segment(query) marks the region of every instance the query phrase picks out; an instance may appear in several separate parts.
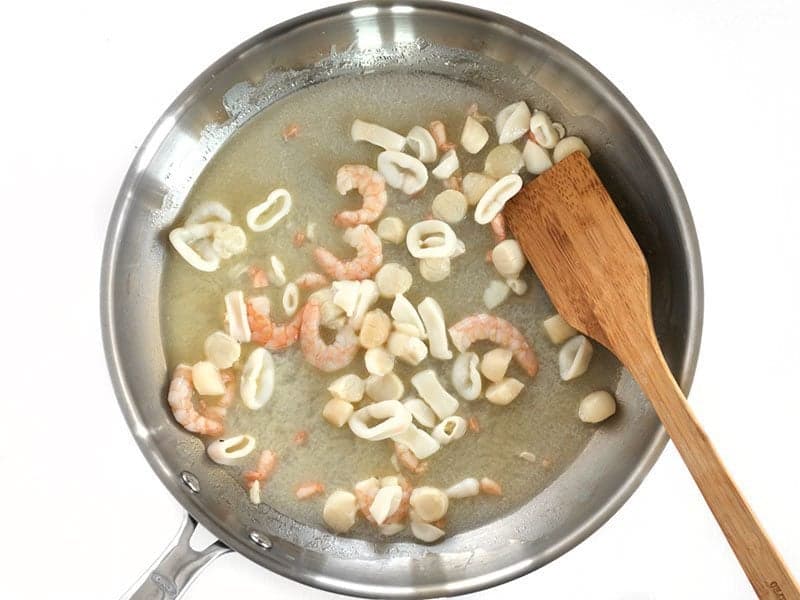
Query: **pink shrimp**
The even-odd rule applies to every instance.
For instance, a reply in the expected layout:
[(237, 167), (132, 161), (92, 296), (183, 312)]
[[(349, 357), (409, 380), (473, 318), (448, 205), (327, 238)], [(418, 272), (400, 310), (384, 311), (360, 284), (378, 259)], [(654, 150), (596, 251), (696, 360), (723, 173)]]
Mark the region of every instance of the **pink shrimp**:
[(372, 476), (372, 478), (358, 482), (354, 486), (354, 492), (359, 510), (362, 514), (369, 522), (374, 523), (375, 521), (369, 510), (380, 487), (378, 480)]
[(269, 283), (267, 273), (262, 269), (252, 264), (248, 269), (248, 273), (251, 279), (253, 287), (257, 289), (262, 288), (268, 287)]
[(303, 446), (307, 443), (309, 436), (308, 432), (304, 430), (298, 430), (293, 437), (293, 443), (299, 446)]
[(292, 241), (292, 245), (296, 248), (300, 248), (303, 244), (305, 242), (306, 236), (305, 232), (297, 231), (293, 236)]
[(246, 303), (249, 324), (251, 331), (251, 341), (262, 345), (269, 350), (282, 350), (294, 344), (299, 338), (302, 320), (303, 308), (300, 308), (291, 320), (281, 325), (277, 325), (270, 319), (269, 315), (259, 311), (254, 307), (249, 299)]
[(476, 416), (471, 416), (468, 420), (468, 427), (470, 431), (474, 433), (478, 433), (481, 431), (480, 424)]
[(462, 189), (462, 178), (457, 175), (454, 175), (443, 181), (444, 188), (452, 190), (459, 191), (463, 190)]
[(300, 131), (300, 127), (295, 123), (291, 123), (284, 128), (282, 132), (282, 137), (285, 142), (298, 136)]
[(480, 340), (488, 340), (495, 344), (508, 348), (522, 368), (532, 377), (536, 375), (539, 366), (536, 354), (521, 332), (509, 322), (497, 316), (485, 314), (474, 314), (463, 319), (449, 328), (449, 333), (453, 343), (460, 352), (465, 352), (473, 342)]
[(191, 366), (180, 364), (175, 368), (168, 392), (168, 403), (177, 422), (188, 431), (208, 436), (216, 436), (221, 435), (224, 429), (223, 424), (218, 420), (202, 415), (195, 407), (192, 400), (194, 396)]
[(329, 284), (329, 280), (323, 275), (316, 272), (310, 271), (301, 275), (295, 280), (295, 284), (300, 288), (306, 290), (315, 290), (326, 286)]
[(500, 212), (491, 220), (490, 225), (494, 239), (495, 244), (496, 244), (505, 240), (507, 236), (506, 223), (503, 213)]
[(356, 225), (373, 223), (379, 218), (387, 203), (386, 184), (383, 176), (369, 167), (364, 165), (347, 164), (340, 167), (337, 173), (336, 187), (340, 194), (345, 195), (351, 190), (356, 188), (363, 199), (362, 209), (341, 212), (335, 215), (334, 221), (337, 226), (344, 227), (352, 227)]
[(305, 500), (324, 492), (325, 488), (324, 484), (314, 481), (301, 484), (295, 491), (295, 495), (298, 500)]
[(251, 483), (255, 481), (265, 482), (271, 476), (277, 466), (278, 458), (276, 453), (271, 450), (264, 450), (259, 457), (255, 470), (243, 472), (243, 477), (246, 483)]
[(479, 485), (480, 491), (484, 493), (489, 495), (500, 496), (502, 495), (502, 488), (499, 483), (487, 477), (484, 477), (480, 479)]
[(326, 249), (321, 247), (316, 248), (314, 252), (315, 259), (322, 268), (333, 280), (362, 280), (368, 278), (377, 271), (383, 261), (383, 257), (381, 240), (368, 225), (361, 224), (344, 231), (343, 238), (347, 244), (356, 249), (357, 256), (350, 260), (341, 260)]
[(456, 144), (447, 141), (447, 137), (445, 125), (440, 121), (436, 120), (431, 122), (428, 128), (439, 150), (443, 152), (446, 152), (456, 147)]
[(350, 327), (343, 327), (337, 331), (334, 342), (329, 345), (325, 343), (320, 334), (321, 311), (319, 301), (312, 297), (306, 305), (303, 313), (300, 337), (300, 346), (306, 360), (312, 365), (325, 372), (332, 372), (340, 369), (350, 364), (355, 357), (359, 349), (358, 339)]
[(409, 471), (415, 474), (423, 474), (427, 469), (427, 463), (419, 460), (415, 454), (405, 445), (398, 442), (394, 442), (395, 454), (399, 463)]

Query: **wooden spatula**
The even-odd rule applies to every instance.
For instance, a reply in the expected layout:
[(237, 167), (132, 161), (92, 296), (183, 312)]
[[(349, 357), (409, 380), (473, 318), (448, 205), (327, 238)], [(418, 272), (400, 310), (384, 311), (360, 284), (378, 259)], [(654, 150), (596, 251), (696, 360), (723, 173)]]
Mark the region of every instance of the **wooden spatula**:
[(504, 213), (510, 227), (558, 311), (571, 326), (609, 348), (627, 368), (648, 397), (706, 500), (759, 598), (800, 600), (800, 589), (725, 468), (672, 375), (659, 347), (652, 322), (649, 271), (641, 250), (596, 173), (584, 155), (577, 151), (528, 184), (505, 206)]

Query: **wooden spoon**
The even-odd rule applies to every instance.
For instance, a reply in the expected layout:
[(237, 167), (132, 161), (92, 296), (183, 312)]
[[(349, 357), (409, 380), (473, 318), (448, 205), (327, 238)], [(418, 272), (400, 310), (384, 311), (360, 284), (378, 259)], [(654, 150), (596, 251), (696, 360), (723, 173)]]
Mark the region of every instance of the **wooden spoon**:
[(524, 187), (505, 207), (504, 213), (510, 227), (561, 316), (573, 327), (604, 345), (620, 359), (647, 395), (702, 493), (759, 598), (800, 600), (800, 589), (732, 479), (686, 401), (661, 352), (652, 321), (649, 271), (641, 250), (587, 158), (579, 152), (575, 152)]

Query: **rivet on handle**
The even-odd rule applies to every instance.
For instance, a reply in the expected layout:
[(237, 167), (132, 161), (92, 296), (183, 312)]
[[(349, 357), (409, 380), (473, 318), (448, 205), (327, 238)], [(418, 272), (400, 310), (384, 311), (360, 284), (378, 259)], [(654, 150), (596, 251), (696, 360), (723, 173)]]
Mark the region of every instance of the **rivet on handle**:
[(183, 471), (179, 474), (182, 481), (189, 489), (193, 493), (199, 493), (200, 489), (200, 484), (198, 478), (192, 473), (187, 471)]
[(249, 535), (251, 541), (261, 548), (265, 550), (270, 550), (272, 547), (272, 543), (270, 539), (266, 536), (256, 531), (251, 531)]

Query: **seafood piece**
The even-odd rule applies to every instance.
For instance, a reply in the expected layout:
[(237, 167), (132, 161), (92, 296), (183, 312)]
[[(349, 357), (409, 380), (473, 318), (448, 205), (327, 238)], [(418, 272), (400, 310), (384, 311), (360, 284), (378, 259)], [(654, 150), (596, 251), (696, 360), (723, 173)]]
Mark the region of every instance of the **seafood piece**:
[(515, 378), (506, 378), (501, 381), (490, 385), (486, 390), (486, 397), (489, 402), (496, 405), (505, 406), (514, 400), (522, 391), (524, 384)]
[(461, 186), (462, 178), (457, 174), (455, 174), (442, 181), (442, 185), (446, 190), (461, 191)]
[(437, 155), (437, 147), (436, 142), (430, 132), (425, 128), (418, 126), (414, 126), (407, 135), (406, 140), (409, 147), (421, 162), (426, 163), (431, 163), (436, 161)]
[(564, 125), (562, 123), (558, 122), (553, 122), (552, 124), (557, 133), (558, 133), (559, 139), (563, 139), (566, 135), (566, 129)]
[(393, 372), (383, 376), (370, 375), (367, 379), (365, 386), (365, 392), (368, 397), (376, 402), (391, 400), (396, 401), (402, 397), (404, 392), (404, 388), (402, 380)]
[(354, 485), (354, 493), (358, 507), (363, 516), (370, 522), (375, 522), (369, 510), (372, 503), (381, 486), (379, 481), (376, 477), (372, 477), (358, 482)]
[(556, 314), (543, 321), (543, 327), (550, 340), (555, 344), (561, 344), (578, 333), (575, 329), (568, 324), (560, 315)]
[(420, 274), (426, 281), (433, 282), (439, 282), (449, 277), (451, 270), (451, 259), (446, 256), (441, 258), (424, 258), (419, 261), (419, 268)]
[(204, 352), (209, 361), (219, 368), (224, 369), (230, 368), (240, 357), (241, 349), (241, 345), (229, 335), (222, 331), (215, 331), (207, 337), (204, 343)]
[(433, 297), (427, 297), (416, 307), (424, 325), (424, 329), (427, 334), (430, 351), (432, 357), (442, 360), (450, 360), (453, 356), (448, 346), (448, 340), (445, 321), (443, 311), (438, 302)]
[(588, 159), (592, 154), (582, 139), (576, 136), (568, 136), (558, 142), (553, 151), (553, 159), (555, 163), (558, 163), (569, 155), (577, 151), (583, 153)]
[(384, 127), (371, 123), (365, 122), (359, 119), (355, 119), (350, 127), (351, 138), (356, 142), (361, 141), (365, 141), (388, 150), (400, 151), (406, 146), (406, 138), (399, 134)]
[(439, 163), (431, 172), (434, 177), (441, 180), (447, 179), (455, 173), (459, 168), (459, 160), (454, 148), (445, 152)]
[(479, 121), (472, 116), (467, 116), (461, 135), (460, 141), (465, 150), (471, 154), (476, 154), (481, 151), (489, 139), (489, 135), (487, 131)]
[(507, 300), (510, 294), (510, 288), (504, 281), (492, 280), (484, 291), (483, 296), (484, 305), (489, 309), (493, 309), (495, 308)]
[(467, 211), (467, 200), (463, 193), (456, 190), (448, 189), (438, 194), (434, 199), (432, 203), (432, 213), (435, 218), (451, 224), (457, 223), (465, 218)]
[(323, 409), (322, 415), (325, 420), (335, 427), (340, 428), (344, 426), (344, 424), (348, 422), (354, 411), (353, 405), (347, 401), (336, 398), (328, 400)]
[(276, 351), (282, 350), (294, 344), (299, 339), (304, 309), (297, 312), (291, 320), (283, 324), (276, 324), (270, 319), (269, 315), (257, 310), (251, 299), (247, 301), (246, 306), (248, 321), (248, 326), (251, 331), (251, 340), (255, 343), (263, 345), (266, 349)]
[(226, 313), (225, 319), (229, 335), (239, 342), (249, 342), (251, 339), (251, 331), (248, 319), (248, 308), (244, 300), (244, 295), (242, 291), (238, 290), (227, 293), (224, 298)]
[(505, 283), (508, 287), (515, 295), (520, 296), (524, 295), (528, 291), (528, 286), (527, 282), (521, 279), (506, 279)]
[(381, 535), (389, 537), (397, 534), (406, 529), (406, 525), (402, 523), (393, 523), (391, 524), (385, 524), (379, 527)]
[(253, 481), (265, 482), (272, 474), (277, 466), (278, 458), (276, 453), (271, 450), (263, 450), (260, 455), (255, 470), (244, 472), (243, 477), (246, 482), (255, 482)]
[(357, 332), (361, 329), (364, 319), (371, 306), (375, 304), (379, 297), (379, 292), (376, 284), (373, 280), (367, 279), (359, 282), (358, 298), (349, 323), (353, 330)]
[(530, 133), (533, 137), (536, 143), (540, 146), (547, 149), (553, 149), (559, 141), (560, 137), (558, 133), (555, 129), (549, 116), (545, 111), (535, 110), (529, 122)]
[(298, 446), (302, 446), (306, 444), (308, 440), (309, 436), (308, 432), (304, 430), (300, 430), (295, 433), (292, 440), (294, 444)]
[(480, 486), (480, 491), (485, 494), (497, 496), (502, 496), (502, 488), (499, 483), (487, 477), (483, 477), (479, 482)]
[(217, 270), (220, 265), (220, 256), (213, 249), (209, 252), (202, 253), (190, 245), (205, 239), (211, 235), (211, 231), (208, 224), (199, 224), (176, 228), (171, 230), (168, 237), (170, 242), (179, 255), (194, 268), (204, 272), (212, 272)]
[(356, 258), (349, 260), (341, 260), (325, 248), (319, 247), (314, 250), (314, 257), (323, 270), (334, 280), (360, 280), (368, 278), (380, 267), (383, 261), (382, 245), (380, 239), (368, 226), (362, 224), (346, 230), (343, 235), (344, 240), (347, 244), (356, 249)]
[(415, 521), (411, 520), (410, 526), (413, 536), (419, 540), (427, 543), (431, 543), (436, 541), (446, 534), (442, 529), (428, 523)]
[(387, 150), (380, 153), (377, 159), (377, 170), (383, 177), (388, 185), (409, 195), (413, 195), (423, 189), (428, 181), (428, 172), (424, 164), (415, 157), (396, 151)]
[(449, 500), (447, 495), (440, 489), (430, 486), (422, 486), (413, 490), (410, 497), (410, 506), (421, 520), (428, 522), (436, 521), (444, 517), (449, 507)]
[(446, 128), (443, 122), (437, 120), (431, 122), (428, 127), (430, 133), (435, 142), (438, 149), (442, 152), (447, 152), (455, 148), (456, 144), (448, 141), (447, 138)]
[(489, 380), (494, 383), (500, 382), (504, 378), (512, 357), (512, 352), (506, 348), (495, 348), (485, 353), (481, 360), (480, 367), (481, 373)]
[(403, 402), (404, 407), (412, 414), (413, 419), (417, 421), (422, 426), (431, 428), (436, 425), (436, 416), (428, 405), (422, 400), (418, 398), (411, 398), (404, 401)]
[(417, 337), (422, 338), (426, 338), (426, 332), (422, 320), (411, 302), (402, 294), (397, 294), (394, 299), (390, 312), (393, 319), (400, 323), (406, 323), (415, 327), (418, 332)]
[(192, 380), (196, 391), (203, 396), (214, 396), (223, 394), (226, 390), (219, 370), (213, 363), (206, 361), (199, 361), (192, 366)]
[[(417, 459), (422, 460), (429, 457), (439, 450), (441, 446), (439, 442), (426, 432), (411, 424), (405, 431), (399, 434), (392, 436), (392, 440), (398, 445), (409, 450)], [(398, 458), (406, 464), (410, 459), (402, 457), (398, 454)], [(413, 470), (419, 467), (411, 460), (411, 464), (416, 466), (408, 467)]]
[(410, 289), (413, 281), (410, 271), (405, 267), (397, 263), (386, 263), (380, 268), (375, 277), (375, 282), (381, 297), (388, 298), (393, 298), (399, 294), (403, 294)]
[(499, 274), (505, 278), (512, 279), (517, 279), (520, 273), (525, 266), (526, 260), (520, 245), (517, 240), (512, 239), (508, 239), (497, 244), (492, 251), (492, 263)]
[(464, 352), (475, 342), (481, 340), (488, 340), (497, 345), (505, 347), (511, 350), (520, 366), (532, 377), (538, 372), (538, 360), (533, 350), (520, 331), (507, 321), (497, 316), (485, 314), (474, 314), (463, 319), (449, 328), (450, 337), (456, 347), (460, 352)]
[(269, 286), (269, 280), (266, 272), (262, 269), (252, 264), (247, 270), (248, 274), (251, 279), (253, 288), (258, 289), (265, 288)]
[(282, 131), (281, 136), (285, 143), (286, 142), (298, 136), (300, 131), (299, 125), (295, 123), (291, 123), (285, 127)]
[(369, 511), (375, 523), (381, 526), (391, 514), (397, 511), (400, 506), (403, 495), (403, 490), (400, 485), (388, 485), (380, 488), (377, 492), (370, 506)]
[(251, 410), (257, 410), (263, 407), (270, 399), (273, 393), (275, 384), (275, 371), (274, 364), (271, 354), (264, 348), (259, 347), (253, 350), (250, 354), (242, 369), (240, 388), (240, 394), (244, 405)]
[(304, 234), (304, 239), (306, 238), (311, 241), (315, 241), (317, 232), (317, 223), (313, 222), (308, 222)]
[(337, 170), (336, 186), (339, 193), (345, 196), (351, 189), (357, 189), (363, 200), (362, 209), (341, 212), (335, 215), (334, 220), (335, 224), (340, 227), (352, 227), (359, 224), (372, 223), (379, 218), (387, 203), (386, 182), (383, 176), (366, 165), (357, 165), (349, 164), (341, 167)]
[(290, 193), (285, 189), (279, 188), (272, 191), (264, 202), (260, 203), (248, 210), (246, 214), (246, 222), (249, 228), (255, 232), (262, 232), (270, 229), (288, 214), (292, 206), (292, 199)]
[(347, 374), (338, 378), (329, 385), (327, 389), (334, 397), (352, 403), (357, 403), (361, 401), (363, 397), (365, 389), (365, 382), (361, 378), (354, 374)]
[[(395, 461), (412, 473), (417, 474), (423, 474), (427, 469), (427, 463), (422, 461), (411, 451), (409, 447), (402, 443), (395, 442), (395, 454), (391, 457), (397, 460)], [(399, 467), (396, 466), (399, 472)]]
[(301, 275), (293, 282), (300, 288), (306, 290), (313, 290), (325, 287), (329, 284), (329, 280), (322, 274), (311, 271), (313, 272), (308, 272)]
[(420, 397), (428, 404), (440, 419), (444, 419), (454, 414), (457, 409), (459, 404), (457, 400), (445, 390), (439, 381), (435, 373), (431, 368), (417, 373), (411, 378), (411, 382), (417, 391)]
[(428, 353), (428, 349), (424, 342), (418, 337), (405, 334), (398, 331), (394, 331), (389, 334), (387, 345), (388, 351), (397, 358), (408, 364), (415, 366), (425, 359)]
[(185, 221), (185, 225), (189, 225), (212, 222), (215, 221), (227, 223), (231, 222), (232, 216), (230, 210), (221, 203), (217, 201), (205, 201), (196, 205)]
[(457, 393), (464, 399), (468, 401), (474, 401), (480, 396), (482, 383), (480, 373), (478, 369), (479, 358), (477, 354), (473, 352), (466, 352), (459, 355), (454, 362), (451, 374), (451, 382)]
[(383, 240), (398, 244), (402, 242), (405, 236), (406, 229), (405, 225), (401, 219), (397, 217), (386, 217), (379, 222), (377, 228), (377, 235)]
[(309, 499), (319, 494), (324, 493), (325, 487), (323, 483), (313, 481), (303, 483), (298, 486), (295, 491), (295, 495), (298, 500), (304, 500)]
[(248, 455), (254, 450), (256, 441), (252, 436), (244, 434), (223, 439), (219, 439), (209, 444), (206, 450), (208, 456), (216, 463), (222, 465), (232, 465)]
[(296, 231), (292, 237), (292, 245), (296, 248), (300, 248), (305, 243), (306, 233), (301, 231)]
[(489, 223), (503, 208), (508, 201), (519, 192), (522, 186), (522, 180), (520, 176), (515, 174), (511, 174), (501, 178), (486, 191), (479, 201), (475, 209), (474, 217), (476, 222), (484, 225)]
[(289, 282), (285, 287), (282, 299), (282, 304), (285, 314), (289, 317), (293, 316), (297, 311), (299, 304), (299, 290), (297, 284)]
[(484, 170), (487, 175), (495, 179), (500, 179), (505, 176), (512, 174), (516, 174), (524, 167), (524, 161), (521, 153), (515, 146), (508, 144), (504, 144), (496, 147), (489, 152), (486, 158), (485, 163)]
[(459, 439), (465, 435), (467, 427), (465, 419), (459, 416), (451, 415), (440, 422), (433, 430), (431, 434), (434, 439), (442, 445), (447, 445), (453, 441)]
[(578, 408), (578, 416), (580, 420), (586, 423), (598, 423), (603, 421), (615, 414), (616, 410), (616, 402), (614, 397), (606, 391), (596, 391), (589, 394), (582, 399)]
[(477, 479), (473, 478), (467, 478), (451, 486), (445, 490), (445, 494), (452, 499), (460, 499), (479, 495), (480, 490), (480, 485)]
[(527, 451), (523, 451), (518, 454), (519, 458), (531, 463), (536, 463), (536, 456), (532, 453)]
[(332, 302), (337, 306), (342, 309), (347, 317), (352, 317), (355, 311), (360, 291), (360, 281), (342, 280), (344, 281), (334, 281), (331, 286), (332, 292)]
[(406, 238), (406, 244), (409, 251), (414, 258), (433, 258), (452, 257), (457, 248), (457, 238), (451, 227), (445, 222), (434, 219), (429, 219), (415, 224), (409, 229)]
[(249, 484), (248, 493), (249, 498), (252, 503), (257, 505), (261, 503), (261, 493), (260, 495), (261, 485), (257, 479)]
[(193, 395), (192, 369), (187, 365), (179, 363), (174, 370), (168, 393), (167, 401), (177, 422), (190, 432), (210, 436), (219, 436), (223, 430), (223, 423), (200, 414), (192, 403)]
[(242, 253), (246, 248), (247, 242), (246, 235), (240, 227), (222, 223), (213, 223), (213, 236), (212, 247), (219, 257), (223, 259), (228, 259), (235, 255)]
[[(388, 400), (368, 405), (354, 412), (348, 421), (351, 430), (357, 437), (371, 441), (377, 441), (390, 438), (403, 432), (411, 425), (412, 416), (397, 400)], [(369, 420), (376, 420), (381, 421), (373, 426), (367, 425)]]
[(357, 337), (351, 328), (345, 326), (337, 332), (334, 342), (330, 345), (325, 343), (320, 334), (321, 311), (318, 300), (310, 297), (303, 310), (298, 313), (301, 317), (300, 344), (304, 357), (310, 364), (323, 371), (330, 372), (343, 368), (352, 362), (359, 348)]
[(481, 427), (480, 429), (480, 424), (476, 416), (471, 416), (467, 421), (467, 426), (469, 430), (473, 433), (480, 433)]
[(577, 335), (566, 342), (559, 351), (559, 371), (561, 379), (565, 381), (575, 379), (586, 372), (593, 354), (593, 347), (587, 338), (582, 335)]
[(548, 151), (534, 141), (528, 140), (524, 147), (522, 155), (523, 161), (528, 172), (534, 175), (538, 175), (549, 169), (554, 164)]
[(285, 272), (285, 268), (284, 264), (278, 257), (273, 255), (270, 258), (271, 269), (270, 278), (273, 284), (280, 287), (286, 284), (287, 278)]
[(507, 237), (506, 224), (505, 218), (502, 212), (499, 212), (490, 222), (490, 226), (495, 244), (498, 244), (504, 241)]
[(327, 498), (323, 510), (323, 519), (327, 526), (336, 533), (344, 533), (354, 526), (357, 509), (356, 496), (349, 492), (341, 490), (336, 490)]
[(359, 334), (359, 341), (362, 346), (367, 349), (376, 349), (384, 344), (387, 340), (391, 330), (391, 320), (387, 314), (381, 309), (374, 309), (365, 314)]
[(497, 115), (495, 121), (496, 128), (500, 144), (507, 144), (516, 140), (523, 136), (529, 130), (531, 116), (530, 109), (524, 101), (520, 101), (503, 108)]
[(382, 347), (375, 347), (369, 349), (365, 352), (364, 359), (365, 366), (368, 372), (372, 375), (383, 376), (393, 371), (395, 361), (395, 357)]
[(496, 179), (490, 177), (484, 174), (472, 172), (464, 176), (462, 183), (462, 190), (469, 206), (475, 206), (484, 194), (496, 183)]

